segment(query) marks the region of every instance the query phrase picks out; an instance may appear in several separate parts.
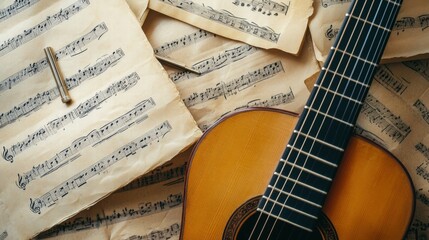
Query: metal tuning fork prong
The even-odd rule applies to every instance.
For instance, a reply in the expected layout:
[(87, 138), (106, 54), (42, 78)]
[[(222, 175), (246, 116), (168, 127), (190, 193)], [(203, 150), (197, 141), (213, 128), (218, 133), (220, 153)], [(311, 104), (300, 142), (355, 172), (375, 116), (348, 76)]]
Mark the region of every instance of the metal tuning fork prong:
[(59, 69), (53, 49), (50, 47), (45, 47), (44, 50), (46, 56), (52, 73), (53, 75), (63, 103), (67, 103), (71, 101), (71, 98), (68, 91), (67, 86), (63, 77)]

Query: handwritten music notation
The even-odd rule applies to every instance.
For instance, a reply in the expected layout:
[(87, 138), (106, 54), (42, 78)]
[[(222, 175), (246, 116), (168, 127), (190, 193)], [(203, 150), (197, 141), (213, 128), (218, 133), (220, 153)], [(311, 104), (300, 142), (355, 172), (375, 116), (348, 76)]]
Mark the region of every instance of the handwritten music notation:
[(429, 124), (429, 110), (427, 106), (425, 106), (425, 105), (421, 100), (417, 99), (413, 106), (417, 111), (425, 122), (428, 124)]
[(129, 240), (166, 240), (171, 238), (180, 234), (180, 225), (179, 223), (175, 223), (170, 226), (170, 227), (162, 229), (163, 230), (157, 230), (153, 231), (146, 235), (133, 235), (126, 239)]
[(283, 66), (280, 60), (267, 65), (261, 68), (248, 73), (240, 77), (226, 83), (222, 82), (217, 83), (215, 87), (208, 88), (203, 92), (198, 93), (194, 92), (189, 96), (183, 99), (185, 105), (189, 107), (197, 105), (208, 101), (217, 99), (222, 96), (226, 99), (230, 96), (235, 95), (239, 92), (245, 89), (254, 85), (259, 82), (266, 80), (276, 75), (284, 70)]
[(425, 14), (415, 17), (403, 17), (399, 19), (397, 19), (394, 25), (392, 31), (396, 31), (396, 32), (398, 36), (400, 32), (404, 32), (407, 29), (414, 28), (418, 28), (422, 31), (429, 27), (429, 14)]
[(134, 154), (138, 151), (152, 144), (160, 141), (172, 128), (168, 121), (164, 121), (164, 122), (146, 133), (140, 137), (119, 148), (113, 152), (70, 178), (52, 189), (38, 198), (34, 199), (30, 198), (30, 210), (35, 213), (41, 214), (42, 208), (49, 207), (55, 204), (60, 199), (65, 197), (71, 190), (79, 188), (86, 184), (88, 180), (98, 175), (107, 170), (109, 167), (127, 157)]
[[(95, 40), (99, 40), (103, 34), (104, 34), (109, 30), (104, 22), (96, 26), (89, 32), (56, 51), (56, 56), (57, 60), (59, 60), (66, 56), (75, 56), (87, 50), (86, 46), (91, 42)], [(19, 71), (8, 77), (0, 82), (0, 93), (5, 90), (10, 89), (19, 83), (30, 77), (31, 77), (45, 69), (49, 66), (46, 58), (44, 58), (34, 63), (30, 63), (29, 66)]]
[(188, 34), (184, 36), (165, 43), (160, 46), (156, 48), (154, 48), (154, 53), (160, 55), (165, 56), (176, 50), (186, 47), (208, 38), (214, 37), (217, 35), (214, 35), (214, 34), (201, 29), (200, 29), (195, 32)]
[(404, 65), (418, 73), (424, 78), (429, 81), (429, 60), (416, 60), (414, 61), (406, 61), (401, 63), (404, 64)]
[(427, 170), (429, 166), (428, 166), (429, 164), (427, 163), (423, 163), (421, 164), (416, 168), (416, 172), (418, 176), (420, 176), (429, 183), (429, 171)]
[(43, 163), (33, 166), (31, 170), (22, 174), (18, 174), (17, 186), (24, 190), (29, 183), (39, 177), (43, 177), (55, 171), (80, 157), (79, 152), (90, 145), (94, 146), (118, 134), (127, 130), (132, 125), (140, 123), (148, 117), (145, 113), (156, 105), (152, 98), (143, 101), (127, 112), (114, 120), (97, 129), (93, 130), (85, 136), (75, 139), (70, 146), (60, 151), (51, 158)]
[(395, 93), (401, 95), (407, 89), (410, 84), (410, 82), (403, 78), (400, 78), (396, 76), (392, 72), (389, 68), (389, 67), (385, 65), (381, 65), (377, 70), (374, 76), (375, 80), (382, 85), (387, 89), (394, 92)]
[(422, 240), (427, 239), (426, 231), (429, 229), (429, 222), (428, 220), (424, 221), (422, 221), (418, 219), (414, 219), (408, 231), (407, 237), (404, 239), (409, 240)]
[[(8, 111), (0, 114), (0, 129), (7, 125), (19, 119), (20, 117), (27, 116), (33, 112), (38, 110), (41, 106), (50, 102), (59, 97), (59, 91), (57, 87), (55, 87), (50, 90), (39, 93), (29, 99)], [(68, 90), (70, 90), (81, 84), (84, 81), (95, 77), (101, 74), (114, 65), (125, 55), (121, 48), (109, 55), (103, 58), (95, 64), (86, 68), (83, 70), (79, 70), (77, 73), (70, 77), (65, 79), (67, 86)]]
[(85, 8), (90, 4), (89, 0), (78, 0), (78, 1), (54, 14), (49, 16), (45, 20), (33, 27), (29, 29), (24, 30), (23, 33), (9, 39), (5, 41), (0, 46), (0, 57), (16, 49), (22, 45), (28, 42), (42, 34), (46, 32), (50, 29), (68, 19)]
[(325, 8), (326, 8), (332, 5), (342, 4), (351, 2), (353, 0), (321, 0), (321, 5)]
[(261, 13), (261, 14), (269, 16), (277, 16), (281, 14), (287, 15), (290, 5), (290, 0), (288, 4), (284, 3), (279, 3), (274, 1), (268, 0), (233, 0), (233, 4), (238, 6), (245, 7), (250, 7), (252, 11)]
[(400, 143), (411, 133), (411, 127), (403, 121), (400, 116), (395, 115), (385, 106), (372, 95), (369, 93), (362, 107), (361, 112), (367, 118), (369, 122), (375, 124), (379, 128), (381, 132), (387, 135), (392, 141)]
[[(241, 45), (230, 49), (228, 49), (220, 53), (216, 56), (212, 56), (202, 60), (192, 65), (192, 68), (197, 70), (203, 75), (208, 73), (222, 68), (232, 63), (242, 59), (256, 52), (258, 48), (246, 44)], [(171, 74), (169, 74), (169, 78), (174, 82), (178, 82), (196, 77), (198, 75), (185, 71), (182, 71)]]
[[(162, 212), (180, 206), (183, 201), (182, 193), (171, 193), (164, 199), (153, 202), (140, 202), (136, 208), (129, 207), (125, 207), (121, 209), (114, 209), (111, 214), (107, 214), (103, 211), (96, 213), (94, 217), (76, 218), (57, 225), (37, 236), (38, 239), (53, 237), (80, 231), (100, 228), (102, 226), (108, 226), (113, 224), (138, 218)], [(177, 229), (175, 225), (173, 229)]]
[(117, 190), (116, 192), (123, 192), (151, 185), (169, 180), (176, 179), (183, 179), (187, 168), (186, 167), (186, 163), (185, 163), (180, 166), (164, 169), (159, 169), (153, 170), (150, 174), (146, 174), (139, 178), (138, 178), (125, 186)]
[(267, 41), (277, 43), (281, 33), (277, 33), (272, 29), (268, 27), (262, 27), (253, 22), (250, 22), (246, 19), (235, 16), (231, 13), (227, 11), (223, 10), (216, 10), (209, 6), (201, 5), (192, 1), (186, 0), (157, 0), (162, 2), (199, 16), (210, 20), (242, 32), (249, 34)]
[(40, 1), (38, 0), (15, 0), (12, 4), (3, 9), (0, 10), (0, 22), (1, 22), (19, 13), (24, 10), (29, 8), (36, 3)]
[[(238, 107), (234, 109), (234, 111), (245, 108), (258, 107), (274, 107), (283, 104), (285, 104), (293, 102), (295, 98), (295, 96), (292, 89), (290, 87), (290, 91), (286, 93), (280, 93), (273, 95), (268, 99), (263, 100), (261, 99), (256, 99), (248, 102), (248, 103)], [(212, 124), (201, 124), (199, 126), (202, 131), (206, 131)], [(229, 111), (225, 113), (224, 113), (219, 119), (226, 115), (227, 115), (233, 111)]]
[(40, 142), (57, 133), (61, 129), (72, 122), (76, 119), (83, 118), (96, 109), (100, 108), (101, 104), (105, 102), (110, 98), (122, 91), (126, 91), (135, 86), (140, 79), (139, 75), (135, 72), (127, 76), (112, 84), (105, 89), (96, 93), (94, 96), (84, 101), (71, 111), (58, 118), (55, 119), (49, 122), (35, 132), (28, 135), (28, 137), (9, 147), (3, 146), (3, 151), (2, 156), (6, 161), (13, 162), (14, 157)]
[[(417, 17), (403, 17), (397, 20), (394, 25), (392, 31), (392, 32), (396, 32), (396, 35), (398, 35), (402, 32), (404, 32), (408, 29), (421, 29), (421, 31), (425, 31), (429, 26), (429, 14), (425, 14)], [(339, 26), (335, 27), (331, 24), (325, 31), (325, 38), (326, 38), (330, 41), (336, 38), (337, 35), (339, 31)]]

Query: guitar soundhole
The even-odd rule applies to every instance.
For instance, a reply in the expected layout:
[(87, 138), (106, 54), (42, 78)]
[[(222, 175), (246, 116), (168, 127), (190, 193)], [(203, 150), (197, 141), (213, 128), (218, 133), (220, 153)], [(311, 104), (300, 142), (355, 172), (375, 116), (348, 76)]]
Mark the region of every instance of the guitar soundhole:
[(256, 240), (258, 239), (263, 240), (286, 240), (290, 239), (297, 240), (295, 239), (306, 240), (304, 239), (313, 240), (338, 240), (338, 238), (334, 228), (325, 215), (322, 215), (315, 230), (311, 232), (306, 231), (284, 222), (260, 213), (256, 211), (257, 206), (259, 202), (260, 197), (256, 197), (249, 200), (234, 212), (226, 226), (224, 233), (223, 240)]

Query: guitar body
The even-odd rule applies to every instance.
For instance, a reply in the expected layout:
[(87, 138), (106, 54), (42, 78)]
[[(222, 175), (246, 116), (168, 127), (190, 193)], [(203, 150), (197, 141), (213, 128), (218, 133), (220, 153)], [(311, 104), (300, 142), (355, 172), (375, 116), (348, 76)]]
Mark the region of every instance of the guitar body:
[[(186, 182), (183, 222), (181, 236), (182, 240), (215, 239), (312, 239), (371, 240), (369, 239), (386, 240), (402, 239), (411, 221), (414, 208), (414, 192), (410, 178), (400, 163), (384, 150), (359, 137), (352, 137), (323, 206), (323, 215), (318, 219), (317, 229), (310, 233), (304, 232), (279, 220), (262, 218), (255, 211), (260, 197), (264, 192), (297, 121), (297, 117), (283, 111), (268, 109), (261, 109), (239, 112), (219, 122), (203, 136), (196, 146), (190, 164)], [(263, 233), (257, 238), (255, 223), (262, 222), (275, 229), (270, 233)], [(252, 230), (254, 235), (250, 236)]]

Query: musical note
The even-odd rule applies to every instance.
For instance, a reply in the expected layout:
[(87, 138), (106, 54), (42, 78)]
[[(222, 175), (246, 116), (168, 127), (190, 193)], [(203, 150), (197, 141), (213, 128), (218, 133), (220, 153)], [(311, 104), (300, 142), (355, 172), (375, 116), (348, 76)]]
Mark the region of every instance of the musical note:
[[(27, 116), (33, 112), (38, 110), (44, 105), (59, 97), (59, 93), (58, 88), (55, 87), (51, 89), (37, 94), (26, 101), (14, 107), (10, 110), (4, 113), (0, 113), (0, 129), (7, 125), (17, 120), (23, 116)], [(122, 49), (118, 49), (110, 55), (103, 58), (95, 64), (86, 68), (83, 70), (79, 70), (77, 73), (70, 77), (65, 79), (67, 86), (68, 90), (70, 90), (81, 84), (84, 81), (92, 78), (97, 76), (101, 74), (111, 67), (115, 65), (124, 55)]]
[(420, 189), (417, 191), (415, 191), (416, 199), (423, 203), (424, 204), (428, 206), (429, 206), (429, 196), (427, 195), (423, 192), (421, 191), (424, 189)]
[[(1, 22), (13, 16), (26, 9), (27, 9), (36, 3), (40, 1), (38, 0), (15, 0), (12, 4), (3, 9), (0, 10), (0, 22)], [(1, 236), (0, 238), (1, 240)]]
[(326, 8), (332, 5), (341, 4), (348, 3), (352, 1), (350, 0), (321, 0), (321, 5), (325, 8)]
[(290, 5), (290, 0), (288, 4), (282, 3), (278, 3), (274, 1), (268, 0), (233, 0), (233, 4), (238, 6), (245, 7), (251, 7), (251, 11), (259, 12), (264, 15), (271, 16), (277, 16), (281, 14), (287, 15)]
[(215, 35), (204, 30), (200, 29), (195, 32), (186, 35), (182, 37), (163, 44), (160, 47), (154, 48), (154, 53), (162, 56), (166, 56), (170, 53), (181, 48), (183, 48), (190, 45), (206, 39), (208, 38), (215, 37)]
[(17, 186), (24, 190), (29, 183), (39, 177), (43, 177), (53, 172), (80, 157), (79, 152), (90, 145), (94, 146), (128, 129), (130, 125), (138, 124), (145, 120), (148, 116), (144, 113), (156, 105), (153, 99), (149, 98), (150, 99), (144, 100), (132, 109), (114, 120), (97, 129), (92, 130), (85, 136), (75, 139), (70, 146), (62, 150), (50, 159), (41, 164), (31, 167), (33, 169), (22, 174), (18, 174)]
[(415, 103), (413, 105), (420, 115), (425, 122), (429, 124), (429, 110), (421, 100), (417, 99)]
[(389, 90), (390, 90), (400, 95), (407, 89), (410, 84), (411, 83), (405, 80), (407, 79), (396, 77), (391, 71), (387, 65), (381, 65), (377, 70), (374, 76), (374, 79)]
[(157, 169), (153, 171), (148, 174), (143, 175), (142, 177), (138, 178), (122, 188), (116, 191), (117, 192), (122, 192), (131, 190), (151, 185), (165, 181), (173, 179), (182, 178), (184, 177), (186, 170), (186, 163), (185, 163), (180, 166), (164, 169), (166, 170), (158, 169)]
[(235, 95), (240, 91), (252, 86), (259, 82), (266, 80), (274, 76), (280, 72), (284, 71), (281, 61), (278, 61), (267, 65), (261, 68), (248, 73), (227, 83), (221, 82), (217, 83), (216, 86), (208, 88), (203, 92), (199, 93), (195, 92), (189, 96), (183, 99), (185, 105), (189, 107), (197, 105), (208, 101), (217, 99), (222, 96), (226, 99), (230, 96)]
[(49, 122), (35, 132), (28, 135), (29, 136), (8, 148), (3, 145), (3, 152), (2, 157), (7, 161), (13, 162), (15, 156), (23, 152), (30, 147), (35, 145), (53, 135), (59, 130), (72, 122), (76, 119), (85, 117), (93, 110), (100, 108), (101, 104), (113, 96), (122, 91), (125, 91), (135, 86), (140, 79), (137, 73), (135, 72), (112, 84), (107, 88), (98, 92), (92, 97), (78, 105), (76, 108), (60, 117)]
[(157, 240), (166, 240), (179, 235), (180, 231), (180, 225), (179, 223), (175, 223), (170, 226), (170, 227), (162, 229), (163, 230), (157, 230), (153, 231), (146, 235), (133, 235), (126, 239), (128, 240), (152, 240), (156, 239)]
[(401, 63), (404, 64), (404, 65), (418, 73), (424, 78), (429, 81), (429, 60), (416, 60), (414, 61), (406, 61)]
[[(153, 202), (141, 202), (135, 207), (126, 207), (118, 210), (114, 209), (111, 214), (106, 214), (104, 211), (96, 213), (94, 217), (86, 217), (84, 218), (80, 217), (73, 220), (69, 220), (59, 224), (37, 236), (37, 238), (47, 238), (80, 231), (84, 230), (97, 229), (101, 226), (106, 226), (125, 221), (147, 216), (169, 210), (181, 206), (183, 200), (182, 193), (171, 193), (166, 198)], [(168, 231), (178, 234), (180, 231), (178, 224), (173, 224)]]
[[(220, 53), (216, 56), (212, 56), (202, 60), (192, 65), (192, 68), (197, 70), (203, 75), (215, 70), (221, 69), (221, 68), (246, 57), (256, 52), (258, 48), (245, 44), (240, 45), (231, 49), (228, 49)], [(175, 73), (169, 74), (169, 78), (174, 82), (179, 82), (188, 79), (192, 79), (198, 75), (191, 73), (187, 71), (181, 71)]]
[(361, 110), (361, 114), (364, 114), (370, 123), (372, 123), (380, 129), (382, 133), (386, 134), (391, 139), (395, 142), (401, 143), (408, 135), (411, 131), (411, 127), (407, 124), (401, 120), (400, 116), (395, 115), (385, 106), (372, 95), (369, 93), (363, 105)]
[(8, 236), (8, 235), (7, 231), (3, 231), (0, 235), (0, 240), (5, 240)]
[(42, 34), (46, 32), (50, 29), (68, 19), (85, 8), (90, 4), (89, 0), (78, 0), (78, 1), (54, 14), (52, 16), (48, 16), (45, 20), (33, 27), (29, 29), (24, 30), (23, 33), (4, 41), (4, 43), (0, 45), (0, 57), (16, 49), (22, 45), (28, 42)]
[(421, 143), (419, 143), (415, 145), (415, 149), (423, 155), (426, 159), (429, 164), (429, 147), (420, 142)]
[(407, 238), (404, 239), (409, 240), (422, 240), (427, 239), (426, 231), (429, 229), (429, 221), (426, 220), (426, 222), (423, 221), (415, 218), (412, 223), (408, 231)]
[(119, 161), (131, 155), (134, 155), (138, 151), (156, 142), (159, 142), (172, 128), (168, 121), (164, 121), (164, 122), (138, 138), (119, 148), (109, 155), (103, 158), (70, 178), (39, 197), (34, 199), (30, 198), (30, 210), (35, 213), (41, 214), (42, 208), (49, 207), (55, 204), (60, 198), (64, 198), (71, 190), (79, 188), (86, 184), (91, 178), (100, 174), (108, 168)]
[(272, 29), (268, 27), (262, 27), (253, 22), (250, 22), (245, 19), (235, 16), (231, 13), (227, 11), (222, 10), (218, 11), (208, 6), (198, 4), (192, 1), (186, 0), (157, 0), (170, 5), (171, 5), (180, 9), (197, 15), (204, 18), (217, 22), (233, 29), (241, 31), (259, 38), (272, 42), (277, 43), (280, 37), (280, 33), (277, 33)]
[(428, 165), (427, 167), (428, 164), (425, 164), (424, 163), (420, 164), (416, 169), (416, 172), (418, 176), (420, 176), (429, 183), (429, 173), (427, 169)]
[[(95, 40), (100, 39), (102, 35), (108, 31), (107, 27), (105, 23), (99, 24), (86, 34), (56, 51), (56, 55), (57, 61), (68, 55), (73, 56), (85, 51), (86, 51), (86, 45)], [(34, 63), (30, 63), (29, 66), (21, 70), (1, 81), (0, 82), (0, 93), (5, 90), (10, 89), (19, 83), (32, 76), (40, 72), (45, 69), (49, 66), (46, 58), (44, 58)]]

